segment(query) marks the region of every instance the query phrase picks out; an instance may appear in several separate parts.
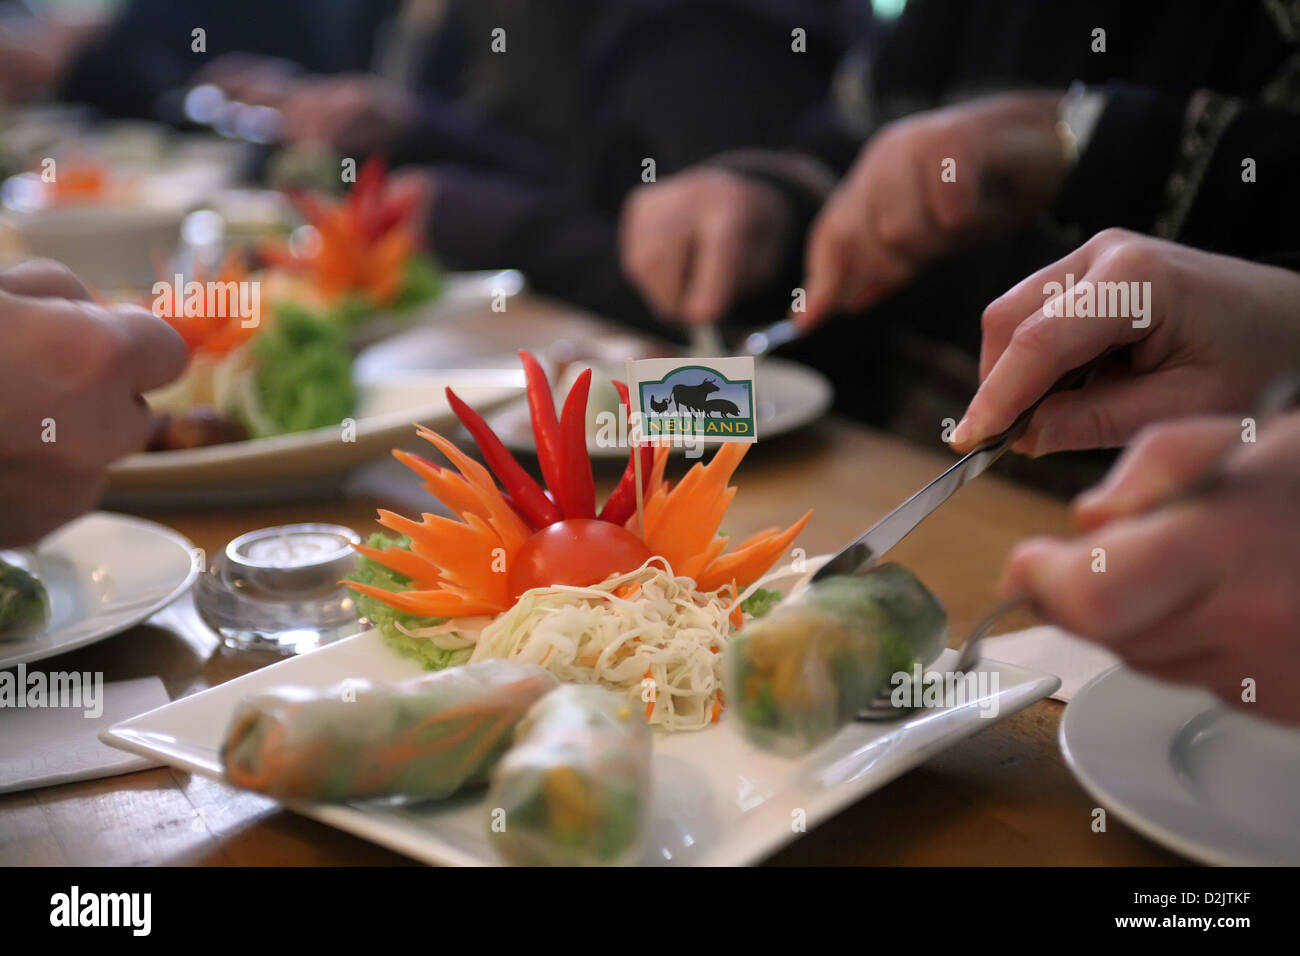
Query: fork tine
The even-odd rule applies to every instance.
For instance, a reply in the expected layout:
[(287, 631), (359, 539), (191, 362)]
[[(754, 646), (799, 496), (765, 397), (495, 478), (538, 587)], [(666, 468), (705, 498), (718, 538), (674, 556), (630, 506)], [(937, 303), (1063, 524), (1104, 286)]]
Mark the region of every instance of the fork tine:
[(1028, 603), (1027, 594), (1016, 593), (995, 605), (972, 629), (963, 643), (954, 671), (964, 673), (978, 662), (978, 646), (998, 619), (1010, 611)]

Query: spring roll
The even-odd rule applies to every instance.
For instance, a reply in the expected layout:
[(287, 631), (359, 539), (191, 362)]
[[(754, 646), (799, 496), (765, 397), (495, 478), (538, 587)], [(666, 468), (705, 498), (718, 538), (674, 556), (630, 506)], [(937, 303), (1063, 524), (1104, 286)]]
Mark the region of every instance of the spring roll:
[(17, 641), (39, 636), (48, 626), (50, 615), (50, 605), (48, 593), (39, 579), (27, 569), (16, 564), (0, 559), (0, 641)]
[(762, 748), (787, 755), (801, 755), (834, 734), (889, 685), (893, 674), (932, 662), (947, 644), (947, 617), (941, 605), (916, 577), (899, 565), (885, 563), (859, 575), (830, 577), (809, 586), (762, 618), (749, 624), (727, 644), (724, 672), (727, 699), (746, 736)]
[(351, 680), (326, 690), (291, 687), (278, 688), (243, 701), (232, 720), (220, 755), (227, 778), (234, 784), (289, 801), (375, 800), (398, 804), (443, 798), (461, 789), (486, 782), (491, 768), (509, 746), (515, 726), (532, 705), (558, 684), (554, 676), (534, 665), (503, 660), (486, 660), (394, 684)]
[(497, 766), (488, 798), (490, 837), (504, 860), (515, 865), (571, 866), (628, 864), (639, 857), (649, 803), (651, 764), (650, 728), (622, 696), (592, 685), (564, 685), (536, 703), (516, 729), (516, 744)]

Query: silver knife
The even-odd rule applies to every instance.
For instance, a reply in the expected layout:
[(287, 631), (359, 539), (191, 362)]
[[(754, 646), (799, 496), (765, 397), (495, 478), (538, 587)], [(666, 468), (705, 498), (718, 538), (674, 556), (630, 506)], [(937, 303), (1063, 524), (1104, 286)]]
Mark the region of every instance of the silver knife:
[(894, 509), (858, 538), (836, 554), (813, 575), (813, 582), (828, 576), (856, 573), (872, 563), (901, 540), (964, 484), (985, 471), (1002, 455), (1018, 436), (1003, 437), (1004, 435), (984, 443), (966, 455)]
[(827, 561), (812, 577), (812, 582), (834, 575), (853, 574), (865, 569), (901, 540), (962, 486), (991, 467), (1024, 432), (1037, 407), (1050, 395), (1081, 385), (1101, 360), (1097, 359), (1068, 373), (1018, 417), (1006, 431), (982, 443), (890, 512), (873, 526)]

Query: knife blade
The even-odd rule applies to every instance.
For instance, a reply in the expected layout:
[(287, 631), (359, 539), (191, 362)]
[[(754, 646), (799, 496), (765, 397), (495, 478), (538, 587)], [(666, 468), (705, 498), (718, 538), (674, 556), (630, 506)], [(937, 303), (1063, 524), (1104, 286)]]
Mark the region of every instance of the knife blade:
[(1000, 437), (984, 444), (967, 454), (889, 513), (859, 537), (836, 554), (813, 575), (813, 582), (832, 575), (856, 573), (872, 563), (901, 540), (963, 485), (984, 472), (1003, 454), (1016, 437), (1008, 439)]
[(861, 535), (837, 553), (811, 576), (813, 582), (833, 575), (852, 574), (863, 570), (900, 541), (962, 486), (988, 469), (1022, 436), (1038, 406), (1052, 394), (1081, 386), (1106, 356), (1097, 359), (1067, 373), (1017, 418), (1007, 430), (989, 439), (968, 453), (886, 515)]

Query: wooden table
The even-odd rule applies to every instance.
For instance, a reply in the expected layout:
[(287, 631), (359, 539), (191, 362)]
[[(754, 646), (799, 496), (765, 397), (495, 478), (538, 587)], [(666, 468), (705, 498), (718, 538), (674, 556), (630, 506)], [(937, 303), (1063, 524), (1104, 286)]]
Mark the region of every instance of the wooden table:
[[(891, 864), (1150, 865), (1183, 863), (1111, 817), (1106, 833), (1091, 830), (1093, 802), (1069, 774), (1056, 739), (1063, 704), (1044, 700), (958, 744), (833, 818), (770, 859), (775, 864)], [(0, 864), (358, 865), (410, 863), (399, 855), (208, 779), (167, 768), (0, 797)], [(817, 510), (799, 542), (811, 555), (837, 548), (850, 533), (865, 527), (938, 472), (949, 459), (833, 418), (796, 435), (758, 443), (739, 470), (738, 493), (725, 524), (734, 537), (795, 518), (809, 505)], [(949, 608), (953, 635), (961, 635), (994, 601), (1002, 560), (1015, 542), (1032, 533), (1066, 533), (1070, 526), (1061, 503), (987, 475), (963, 490), (895, 549), (892, 556), (914, 569)], [(107, 681), (159, 674), (173, 699), (214, 685), (266, 662), (224, 652), (186, 604), (177, 604), (134, 630), (43, 664), (51, 670), (102, 670)], [(299, 521), (333, 521), (366, 533), (375, 529), (373, 500), (340, 499), (287, 505), (145, 515), (177, 529), (210, 553), (244, 530)], [(494, 347), (540, 345), (565, 335), (580, 339), (596, 330), (590, 321), (543, 302), (512, 304), (509, 316), (491, 315)], [(448, 355), (485, 348), (464, 323), (445, 333)], [(606, 491), (618, 473), (600, 473)], [(1010, 618), (1007, 630), (1032, 623)]]

